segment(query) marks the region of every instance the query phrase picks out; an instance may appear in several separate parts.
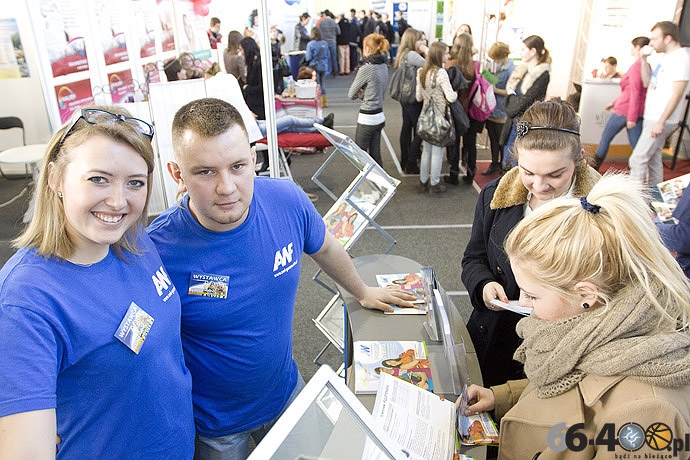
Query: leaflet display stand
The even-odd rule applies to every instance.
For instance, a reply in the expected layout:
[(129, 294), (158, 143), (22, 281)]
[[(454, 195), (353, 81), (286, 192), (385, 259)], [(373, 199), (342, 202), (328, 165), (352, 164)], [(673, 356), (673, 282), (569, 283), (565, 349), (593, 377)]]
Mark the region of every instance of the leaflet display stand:
[[(335, 148), (331, 154), (314, 174), (311, 179), (335, 201), (324, 217), (328, 231), (341, 243), (347, 252), (353, 246), (370, 224), (391, 243), (384, 253), (389, 253), (396, 244), (396, 240), (381, 227), (374, 219), (393, 196), (400, 181), (392, 177), (348, 136), (318, 124), (313, 124)], [(333, 288), (319, 279), (322, 270), (318, 270), (312, 279), (334, 295), (318, 317), (313, 320), (318, 328), (329, 338), (329, 342), (314, 359), (315, 364), (332, 343), (343, 351), (343, 327), (334, 328), (332, 319), (336, 318), (343, 325), (344, 318), (342, 306), (339, 293)], [(356, 168), (357, 175), (339, 197), (320, 180), (321, 175), (340, 153)], [(325, 322), (324, 318), (331, 318), (330, 322)], [(340, 340), (332, 339), (340, 336)]]

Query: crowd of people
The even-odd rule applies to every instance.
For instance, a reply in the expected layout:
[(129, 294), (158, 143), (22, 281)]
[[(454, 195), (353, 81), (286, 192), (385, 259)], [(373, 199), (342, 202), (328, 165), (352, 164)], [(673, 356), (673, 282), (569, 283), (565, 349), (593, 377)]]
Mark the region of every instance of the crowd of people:
[[(359, 276), (351, 259), (304, 192), (292, 181), (256, 176), (256, 152), (249, 140), (247, 117), (232, 103), (209, 97), (188, 102), (176, 112), (171, 127), (174, 158), (165, 167), (178, 188), (177, 201), (149, 224), (146, 219), (154, 172), (153, 126), (118, 106), (85, 105), (53, 134), (45, 152), (31, 222), (13, 242), (16, 252), (0, 271), (0, 458), (59, 458), (246, 459), (251, 442), (259, 443), (305, 385), (292, 353), (292, 319), (304, 253), (365, 308), (390, 312), (393, 304), (410, 308), (415, 297), (405, 291), (368, 286)], [(541, 36), (530, 35), (522, 41), (518, 66), (512, 62), (508, 45), (497, 41), (488, 51), (496, 105), (486, 120), (471, 115), (479, 65), (470, 26), (461, 25), (450, 46), (440, 41), (428, 42), (424, 34), (397, 17), (400, 46), (394, 62), (389, 54), (395, 35), (386, 14), (351, 11), (348, 18), (324, 11), (310, 32), (308, 12), (295, 24), (294, 47), (305, 51), (306, 64), (299, 75), (315, 79), (326, 96), (326, 76), (356, 72), (347, 96), (360, 102), (354, 141), (382, 167), (381, 142), (390, 69), (414, 68), (414, 101), (401, 101), (401, 164), (407, 174), (419, 174), (420, 193), (445, 193), (447, 184), (472, 183), (477, 170), (476, 136), (486, 128), (491, 145), (491, 165), (481, 174), (497, 176), (479, 191), (470, 238), (459, 261), (473, 311), (466, 325), (478, 358), (484, 386), (470, 385), (468, 414), (492, 410), (502, 430), (497, 458), (557, 458), (549, 437), (556, 422), (567, 421), (593, 440), (609, 425), (662, 423), (678, 435), (690, 433), (690, 303), (689, 192), (682, 196), (675, 214), (678, 224), (655, 225), (649, 208), (650, 188), (661, 181), (661, 147), (679, 121), (690, 78), (690, 61), (678, 41), (678, 26), (665, 20), (652, 26), (651, 36), (632, 40), (633, 65), (620, 79), (621, 90), (594, 161), (581, 144), (581, 120), (572, 105), (558, 98), (546, 99), (552, 58)], [(228, 32), (224, 61), (231, 86), (266, 134), (261, 61), (254, 14), (245, 32)], [(447, 146), (421, 139), (417, 123), (425, 106), (446, 113), (452, 103), (468, 116), (467, 127), (450, 120), (459, 134)], [(598, 174), (612, 137), (625, 126), (633, 149), (629, 174)], [(194, 54), (185, 52), (163, 65), (168, 82), (205, 76)], [(332, 117), (279, 119), (277, 130), (312, 131), (314, 122), (333, 127)], [(527, 318), (493, 305), (493, 300), (516, 300), (533, 310)], [(273, 27), (270, 46), (275, 72), (280, 70), (282, 32)], [(580, 445), (583, 458), (611, 458), (599, 441)], [(208, 38), (211, 45), (221, 42), (220, 20), (211, 18)], [(652, 70), (647, 45), (663, 56)], [(449, 160), (449, 176), (441, 177), (444, 156)], [(638, 454), (657, 455), (644, 445)]]

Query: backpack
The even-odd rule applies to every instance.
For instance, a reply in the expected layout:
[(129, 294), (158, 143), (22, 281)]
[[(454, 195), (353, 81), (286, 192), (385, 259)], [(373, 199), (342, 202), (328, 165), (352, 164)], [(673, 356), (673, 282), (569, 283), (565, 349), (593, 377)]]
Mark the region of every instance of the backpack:
[(412, 104), (416, 102), (416, 78), (417, 74), (416, 67), (407, 63), (407, 59), (405, 57), (402, 61), (400, 66), (393, 73), (390, 85), (390, 94), (393, 99), (405, 104)]
[(496, 106), (496, 100), (492, 85), (479, 73), (479, 63), (475, 60), (475, 79), (470, 90), (470, 94), (468, 108), (468, 114), (472, 119), (483, 122), (489, 118)]

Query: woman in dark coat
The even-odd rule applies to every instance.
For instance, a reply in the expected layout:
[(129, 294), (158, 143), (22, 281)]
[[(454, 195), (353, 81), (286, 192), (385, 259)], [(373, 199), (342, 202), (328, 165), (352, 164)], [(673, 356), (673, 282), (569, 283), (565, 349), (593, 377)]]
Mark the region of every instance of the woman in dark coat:
[(243, 95), (246, 103), (249, 108), (256, 116), (260, 120), (265, 120), (264, 96), (263, 91), (261, 61), (259, 48), (255, 40), (250, 37), (245, 37), (240, 42), (240, 47), (245, 58), (246, 70), (246, 83), (242, 88)]
[(507, 381), (524, 378), (521, 364), (513, 360), (513, 355), (520, 342), (514, 328), (521, 316), (490, 304), (491, 300), (519, 300), (519, 291), (511, 267), (503, 249), (503, 242), (510, 231), (523, 217), (541, 204), (561, 196), (584, 196), (598, 180), (599, 174), (586, 164), (579, 135), (580, 125), (577, 115), (570, 106), (559, 100), (536, 102), (526, 111), (518, 125), (523, 127), (515, 143), (520, 165), (501, 177), (489, 183), (480, 193), (475, 212), (471, 236), (462, 261), (462, 279), (468, 291), (474, 309), (468, 322), (467, 327), (475, 348), (482, 373), (484, 386), (498, 385)]

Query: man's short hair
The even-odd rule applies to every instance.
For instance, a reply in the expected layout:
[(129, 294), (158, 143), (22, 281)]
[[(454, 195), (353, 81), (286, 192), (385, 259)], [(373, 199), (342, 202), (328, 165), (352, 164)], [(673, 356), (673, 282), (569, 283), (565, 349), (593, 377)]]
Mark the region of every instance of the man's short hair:
[(216, 25), (221, 23), (220, 19), (216, 17), (212, 17), (210, 20), (210, 26), (212, 27)]
[(660, 29), (664, 37), (670, 35), (673, 41), (678, 42), (679, 38), (679, 26), (671, 21), (662, 21), (656, 23), (651, 30)]
[(242, 118), (238, 110), (233, 106), (227, 102), (216, 98), (204, 98), (192, 101), (183, 106), (176, 112), (172, 124), (172, 136), (173, 146), (177, 146), (182, 145), (184, 133), (187, 129), (204, 138), (211, 138), (222, 134), (234, 126), (239, 126), (246, 135), (247, 131)]

